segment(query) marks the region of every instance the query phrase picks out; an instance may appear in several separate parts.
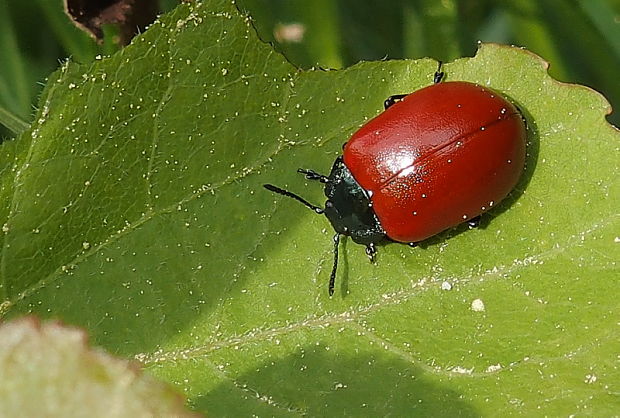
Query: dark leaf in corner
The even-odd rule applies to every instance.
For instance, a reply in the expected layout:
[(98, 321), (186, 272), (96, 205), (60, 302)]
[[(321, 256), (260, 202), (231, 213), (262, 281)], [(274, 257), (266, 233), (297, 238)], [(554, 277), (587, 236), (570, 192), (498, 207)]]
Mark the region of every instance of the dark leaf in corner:
[(136, 34), (143, 30), (156, 19), (158, 11), (157, 1), (152, 0), (65, 0), (65, 11), (77, 26), (91, 35), (99, 42), (103, 42), (104, 34), (104, 25), (112, 25), (118, 33), (119, 39), (115, 42), (121, 45), (127, 45)]

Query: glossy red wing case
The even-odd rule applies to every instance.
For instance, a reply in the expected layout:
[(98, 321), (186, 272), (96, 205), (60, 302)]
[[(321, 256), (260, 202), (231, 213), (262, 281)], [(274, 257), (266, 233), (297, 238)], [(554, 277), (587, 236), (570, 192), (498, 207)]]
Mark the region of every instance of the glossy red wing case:
[(475, 84), (464, 82), (442, 82), (422, 89), (410, 94), (370, 121), (354, 134), (344, 147), (344, 162), (360, 185), (369, 192), (374, 210), (383, 228), (391, 239), (402, 242), (418, 242), (476, 216), (489, 209), (503, 199), (515, 186), (524, 168), (526, 140), (525, 125), (520, 112), (498, 93)]

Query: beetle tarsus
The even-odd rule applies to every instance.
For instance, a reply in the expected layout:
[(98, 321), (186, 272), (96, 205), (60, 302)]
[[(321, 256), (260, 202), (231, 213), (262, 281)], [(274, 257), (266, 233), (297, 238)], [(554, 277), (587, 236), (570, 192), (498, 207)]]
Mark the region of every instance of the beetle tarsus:
[(375, 264), (375, 257), (377, 252), (376, 247), (374, 243), (369, 243), (366, 247), (366, 254), (368, 257), (371, 263)]
[(433, 81), (435, 85), (436, 84), (440, 83), (443, 79), (445, 75), (446, 74), (442, 71), (441, 71), (443, 63), (440, 61), (438, 62), (438, 67), (434, 75)]
[(387, 98), (384, 102), (384, 109), (388, 110), (387, 109), (399, 101), (401, 101), (405, 96), (406, 98), (407, 94), (399, 94), (397, 95), (392, 95)]

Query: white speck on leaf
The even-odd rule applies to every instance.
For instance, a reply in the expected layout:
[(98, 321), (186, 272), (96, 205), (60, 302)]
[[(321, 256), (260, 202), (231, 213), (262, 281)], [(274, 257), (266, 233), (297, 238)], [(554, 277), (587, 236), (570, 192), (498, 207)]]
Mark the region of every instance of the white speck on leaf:
[(480, 299), (476, 299), (472, 301), (471, 305), (471, 309), (475, 312), (481, 312), (485, 311), (485, 307), (484, 302)]
[(487, 373), (491, 373), (496, 372), (502, 369), (501, 363), (500, 365), (499, 363), (497, 364), (488, 366), (486, 370)]
[(588, 384), (592, 384), (596, 382), (597, 380), (597, 376), (593, 374), (589, 374), (585, 376), (585, 378), (584, 382)]
[(441, 284), (441, 289), (447, 291), (451, 290), (452, 289), (452, 285), (451, 283), (447, 281), (443, 281)]

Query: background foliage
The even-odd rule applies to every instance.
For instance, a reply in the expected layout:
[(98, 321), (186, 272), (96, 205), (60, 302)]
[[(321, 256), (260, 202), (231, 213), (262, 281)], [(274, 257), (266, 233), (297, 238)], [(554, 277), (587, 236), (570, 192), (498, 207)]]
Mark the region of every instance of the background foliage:
[[(6, 141), (1, 148), (0, 183), (3, 242), (0, 316), (13, 317), (28, 313), (57, 318), (86, 328), (95, 343), (118, 355), (139, 359), (148, 370), (186, 392), (193, 408), (215, 414), (291, 415), (408, 413), (413, 409), (428, 415), (467, 415), (517, 413), (567, 415), (582, 412), (609, 416), (618, 406), (617, 323), (617, 132), (603, 121), (607, 103), (591, 90), (552, 81), (537, 57), (516, 49), (487, 45), (473, 58), (447, 63), (448, 76), (488, 84), (520, 104), (530, 123), (527, 172), (512, 196), (492, 213), (490, 226), (474, 231), (452, 230), (415, 249), (396, 245), (381, 247), (378, 266), (369, 266), (361, 249), (345, 243), (336, 297), (326, 297), (325, 276), (331, 262), (325, 219), (259, 189), (262, 182), (279, 180), (296, 191), (307, 186), (303, 178), (292, 174), (301, 161), (316, 169), (328, 167), (346, 135), (378, 111), (386, 95), (429, 84), (435, 65), (433, 60), (370, 62), (341, 71), (299, 71), (255, 38), (253, 28), (228, 1), (211, 0), (202, 8), (182, 7), (127, 48), (109, 58), (87, 58), (106, 49), (85, 43), (85, 64), (68, 64), (52, 75), (42, 97), (35, 124), (15, 141)], [(357, 28), (358, 35), (338, 35), (339, 41), (312, 40), (314, 31), (307, 18), (255, 20), (262, 38), (279, 37), (292, 21), (304, 22), (305, 42), (279, 45), (298, 65), (347, 66), (348, 39), (359, 37), (364, 48), (390, 33), (387, 23), (367, 39), (378, 13)], [(332, 29), (352, 25), (343, 2), (305, 11), (332, 14)], [(407, 30), (422, 39), (425, 32), (451, 27), (416, 19), (416, 8), (402, 4), (414, 24)], [(435, 34), (424, 44), (449, 58), (460, 49)], [(310, 200), (320, 202), (321, 188), (305, 188)], [(477, 298), (485, 302), (484, 310), (470, 308)], [(406, 42), (389, 42), (392, 48), (406, 50)], [(256, 4), (240, 3), (259, 17)], [(296, 3), (279, 3), (278, 14)], [(443, 281), (453, 286), (451, 291), (441, 290)], [(320, 36), (331, 36), (327, 26)]]

